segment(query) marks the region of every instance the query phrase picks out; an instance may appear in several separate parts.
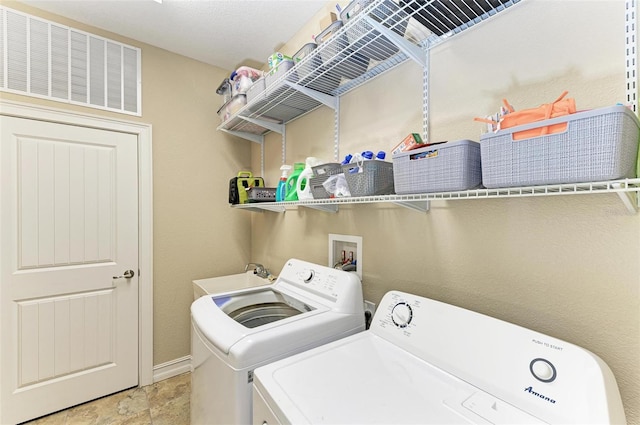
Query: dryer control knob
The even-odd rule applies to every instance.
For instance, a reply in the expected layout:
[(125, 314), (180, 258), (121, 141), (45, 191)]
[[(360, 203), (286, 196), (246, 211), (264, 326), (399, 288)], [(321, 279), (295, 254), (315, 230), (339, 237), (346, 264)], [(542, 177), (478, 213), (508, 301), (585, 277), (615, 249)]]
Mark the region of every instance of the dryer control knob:
[(408, 303), (404, 302), (400, 302), (394, 306), (391, 313), (391, 318), (393, 322), (397, 327), (401, 328), (405, 328), (411, 322), (413, 313), (412, 309)]
[(553, 364), (547, 360), (542, 358), (537, 358), (532, 360), (530, 364), (530, 371), (535, 378), (542, 382), (546, 383), (551, 382), (555, 379), (557, 375), (556, 370)]

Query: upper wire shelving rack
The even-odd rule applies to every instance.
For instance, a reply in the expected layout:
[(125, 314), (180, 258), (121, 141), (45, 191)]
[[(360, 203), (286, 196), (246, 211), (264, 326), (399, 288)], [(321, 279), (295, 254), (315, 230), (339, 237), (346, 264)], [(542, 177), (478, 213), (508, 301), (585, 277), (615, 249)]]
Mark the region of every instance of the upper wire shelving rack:
[(360, 11), (355, 10), (343, 26), (320, 43), (316, 49), (309, 53), (259, 95), (220, 125), (218, 129), (252, 141), (261, 142), (263, 135), (271, 131), (283, 133), (285, 124), (323, 105), (337, 109), (337, 98), (410, 59), (424, 67), (427, 63), (428, 50), (457, 34), (507, 9), (520, 0), (400, 0), (399, 4), (392, 0), (376, 0), (369, 2), (365, 0), (358, 3), (367, 5)]
[[(516, 4), (521, 0), (398, 0), (373, 0), (350, 20), (263, 92), (217, 128), (253, 141), (262, 142), (265, 133), (274, 131), (284, 134), (284, 125), (324, 104), (337, 111), (339, 97), (411, 59), (427, 69), (429, 50), (471, 27), (496, 15)], [(640, 209), (640, 178), (613, 181), (494, 189), (480, 189), (458, 192), (406, 195), (390, 195), (277, 203), (273, 202), (237, 205), (233, 207), (247, 210), (284, 212), (288, 208), (307, 207), (335, 213), (339, 204), (370, 203), (392, 203), (420, 211), (427, 211), (431, 201), (609, 193), (616, 193), (630, 213), (637, 213)], [(635, 25), (638, 0), (625, 0), (625, 16), (627, 79), (628, 100), (637, 114), (637, 30)]]

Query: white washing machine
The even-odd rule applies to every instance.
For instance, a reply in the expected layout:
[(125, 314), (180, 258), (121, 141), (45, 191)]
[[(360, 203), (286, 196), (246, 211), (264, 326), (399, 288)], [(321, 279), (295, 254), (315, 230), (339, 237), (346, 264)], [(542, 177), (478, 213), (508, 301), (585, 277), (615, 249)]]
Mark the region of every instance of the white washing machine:
[(625, 423), (625, 415), (614, 376), (606, 364), (594, 354), (574, 345), (506, 322), (436, 301), (392, 290), (381, 301), (369, 330), (257, 369), (254, 376), (254, 425), (293, 424), (519, 424), (558, 423), (586, 424)]
[(204, 424), (250, 424), (252, 416), (252, 390), (253, 372), (255, 368), (296, 353), (363, 331), (365, 328), (361, 282), (356, 274), (298, 260), (288, 260), (274, 284), (266, 286), (239, 290), (204, 296), (195, 301), (191, 306), (192, 324), (192, 354), (191, 423), (195, 425)]

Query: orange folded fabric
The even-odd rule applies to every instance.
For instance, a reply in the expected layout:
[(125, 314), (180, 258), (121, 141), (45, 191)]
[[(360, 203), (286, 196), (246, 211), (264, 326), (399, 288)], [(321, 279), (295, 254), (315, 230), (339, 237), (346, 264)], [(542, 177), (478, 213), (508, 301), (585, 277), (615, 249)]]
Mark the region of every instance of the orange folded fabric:
[[(576, 111), (575, 99), (571, 98), (564, 99), (568, 92), (564, 91), (554, 102), (541, 105), (535, 108), (525, 109), (517, 111), (503, 98), (503, 102), (509, 113), (502, 116), (499, 123), (499, 129), (506, 129), (534, 122), (538, 122), (557, 117), (575, 113)], [(519, 140), (526, 139), (544, 135), (558, 133), (566, 131), (567, 123), (558, 124), (547, 126), (542, 125), (535, 128), (513, 133), (513, 140)], [(482, 118), (477, 118), (474, 120), (494, 124), (498, 124), (493, 121)]]

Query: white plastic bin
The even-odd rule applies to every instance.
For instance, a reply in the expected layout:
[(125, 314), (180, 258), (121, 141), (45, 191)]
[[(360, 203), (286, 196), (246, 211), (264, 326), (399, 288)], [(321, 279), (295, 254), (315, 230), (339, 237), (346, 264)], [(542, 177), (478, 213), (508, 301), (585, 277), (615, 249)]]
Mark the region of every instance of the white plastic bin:
[[(284, 76), (294, 65), (294, 61), (289, 59), (285, 59), (267, 73), (265, 77), (265, 83), (267, 87), (271, 86), (278, 80)], [(294, 71), (287, 76), (286, 81), (297, 82), (298, 78), (296, 72)]]
[(259, 79), (250, 86), (246, 93), (247, 99), (247, 103), (252, 103), (260, 94), (264, 92), (266, 86), (265, 81), (265, 77)]

